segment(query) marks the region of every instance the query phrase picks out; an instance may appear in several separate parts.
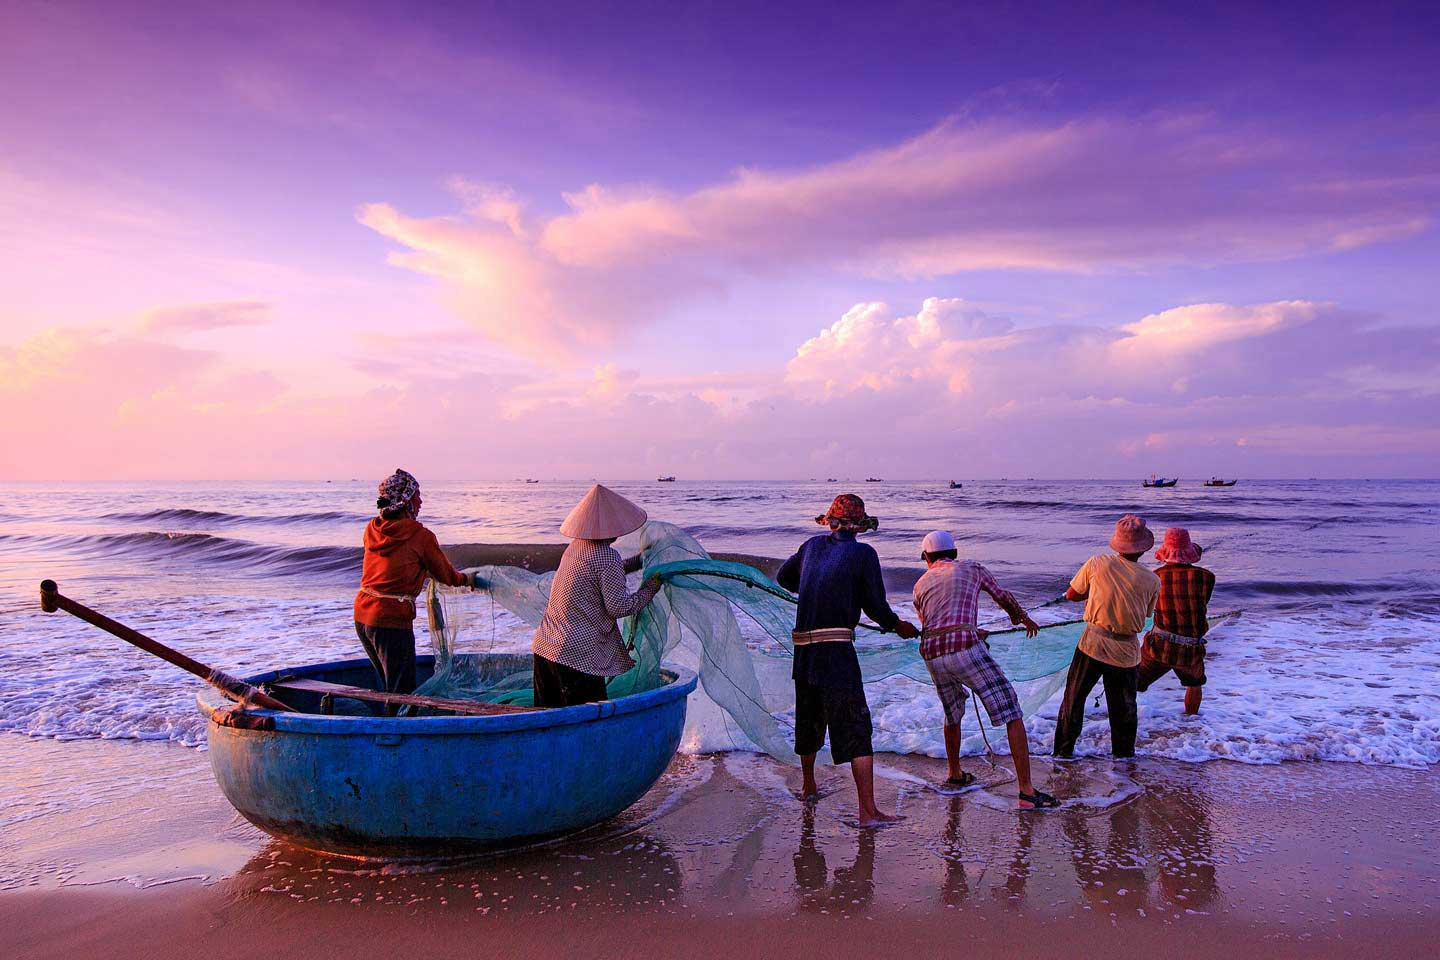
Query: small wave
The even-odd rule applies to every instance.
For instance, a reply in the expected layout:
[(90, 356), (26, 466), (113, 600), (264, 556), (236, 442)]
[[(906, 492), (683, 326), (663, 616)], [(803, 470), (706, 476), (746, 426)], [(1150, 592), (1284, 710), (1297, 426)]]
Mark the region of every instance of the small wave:
[(74, 537), (0, 536), (0, 542), (20, 543), (57, 550), (88, 559), (144, 558), (162, 561), (175, 560), (225, 567), (243, 575), (288, 576), (296, 575), (315, 576), (343, 573), (357, 573), (363, 556), (363, 548), (330, 546), (300, 547), (279, 547), (203, 533), (146, 531), (142, 533), (112, 534)]
[(369, 516), (340, 511), (329, 511), (275, 515), (252, 515), (183, 508), (166, 508), (136, 512), (114, 512), (101, 515), (99, 519), (131, 523), (148, 523), (217, 526), (264, 524), (295, 525), (346, 522), (365, 523)]

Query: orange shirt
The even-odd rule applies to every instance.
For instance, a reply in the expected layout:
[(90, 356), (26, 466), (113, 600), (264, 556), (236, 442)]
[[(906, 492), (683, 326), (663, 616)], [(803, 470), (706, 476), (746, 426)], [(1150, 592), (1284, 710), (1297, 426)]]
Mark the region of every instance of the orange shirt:
[(413, 599), (393, 599), (397, 597), (414, 598), (421, 591), (426, 575), (451, 587), (465, 584), (465, 576), (456, 570), (442, 551), (435, 535), (414, 518), (387, 519), (376, 517), (365, 527), (361, 587), (354, 600), (354, 621), (373, 627), (406, 628), (412, 625), (416, 615), (416, 605)]

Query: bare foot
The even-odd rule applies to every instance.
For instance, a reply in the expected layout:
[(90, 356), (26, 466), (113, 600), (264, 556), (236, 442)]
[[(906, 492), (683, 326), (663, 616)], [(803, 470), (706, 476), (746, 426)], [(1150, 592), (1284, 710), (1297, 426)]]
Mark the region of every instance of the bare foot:
[(868, 828), (888, 826), (903, 821), (904, 817), (900, 815), (887, 814), (877, 810), (867, 814), (861, 813), (858, 824), (862, 828)]
[(820, 792), (815, 782), (811, 781), (803, 784), (798, 798), (805, 802), (812, 802), (817, 801), (820, 797)]

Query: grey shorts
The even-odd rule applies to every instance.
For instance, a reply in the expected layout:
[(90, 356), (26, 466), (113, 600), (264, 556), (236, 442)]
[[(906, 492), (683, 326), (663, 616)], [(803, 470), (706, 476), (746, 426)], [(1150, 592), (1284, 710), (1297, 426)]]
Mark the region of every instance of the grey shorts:
[(963, 721), (968, 691), (973, 690), (985, 707), (992, 726), (1000, 726), (1022, 717), (1020, 705), (1012, 685), (982, 642), (953, 653), (943, 655), (926, 662), (943, 706), (947, 725), (958, 725)]

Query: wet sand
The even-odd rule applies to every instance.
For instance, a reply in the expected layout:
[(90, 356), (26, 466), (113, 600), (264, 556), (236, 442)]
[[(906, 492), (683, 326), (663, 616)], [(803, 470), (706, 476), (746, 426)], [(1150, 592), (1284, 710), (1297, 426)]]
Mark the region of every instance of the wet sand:
[(1440, 826), (1432, 814), (1440, 788), (1435, 772), (1328, 763), (1251, 767), (1226, 762), (1041, 765), (1040, 779), (1075, 803), (1062, 811), (1016, 814), (1013, 778), (979, 759), (970, 762), (989, 786), (956, 796), (932, 787), (944, 764), (922, 757), (881, 756), (880, 796), (908, 818), (896, 828), (864, 832), (853, 827), (853, 796), (845, 770), (822, 767), (825, 796), (811, 807), (794, 800), (797, 773), (767, 758), (743, 754), (678, 757), (659, 785), (629, 812), (578, 836), (455, 863), (385, 864), (326, 857), (270, 840), (236, 817), (210, 781), (205, 755), (169, 745), (31, 740), (0, 736), (4, 830), (0, 842), (0, 954), (9, 957), (158, 957), (196, 950), (275, 957), (356, 956), (397, 949), (419, 956), (555, 956), (566, 950), (607, 957), (854, 956), (1088, 956), (1148, 949), (1198, 958), (1264, 950), (1272, 956), (1432, 956), (1440, 924)]

